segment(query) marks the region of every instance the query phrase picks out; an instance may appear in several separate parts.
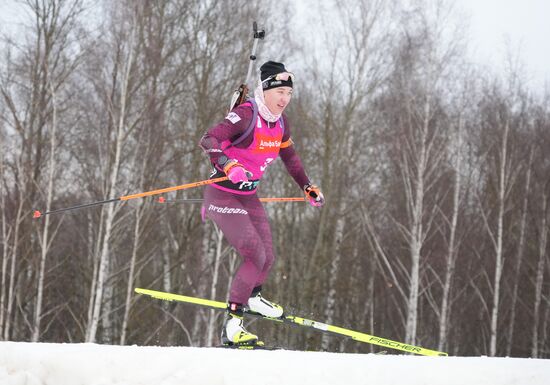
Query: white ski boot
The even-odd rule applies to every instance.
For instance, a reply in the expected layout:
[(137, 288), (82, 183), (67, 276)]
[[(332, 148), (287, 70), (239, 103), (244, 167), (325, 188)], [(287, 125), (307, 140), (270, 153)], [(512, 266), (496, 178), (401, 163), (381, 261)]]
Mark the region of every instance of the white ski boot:
[(243, 321), (243, 316), (235, 314), (230, 312), (227, 317), (224, 323), (221, 336), (221, 341), (223, 345), (259, 345), (261, 344), (258, 340), (257, 336), (249, 332), (244, 328)]
[(248, 307), (250, 311), (260, 314), (263, 316), (273, 318), (280, 318), (283, 314), (283, 308), (279, 305), (263, 298), (260, 292), (253, 293), (253, 296), (249, 298), (248, 303)]

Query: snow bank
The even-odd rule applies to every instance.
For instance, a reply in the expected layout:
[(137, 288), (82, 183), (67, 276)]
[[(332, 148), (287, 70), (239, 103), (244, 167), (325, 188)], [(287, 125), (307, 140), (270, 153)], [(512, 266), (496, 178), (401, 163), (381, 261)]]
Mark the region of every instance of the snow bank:
[(506, 385), (518, 384), (533, 385), (550, 385), (550, 360), (506, 358), (421, 357), (417, 356), (371, 355), (282, 351), (239, 351), (215, 348), (114, 346), (90, 344), (46, 344), (0, 342), (0, 385), (133, 385), (150, 384), (155, 385), (210, 384), (237, 385), (328, 384), (421, 385)]

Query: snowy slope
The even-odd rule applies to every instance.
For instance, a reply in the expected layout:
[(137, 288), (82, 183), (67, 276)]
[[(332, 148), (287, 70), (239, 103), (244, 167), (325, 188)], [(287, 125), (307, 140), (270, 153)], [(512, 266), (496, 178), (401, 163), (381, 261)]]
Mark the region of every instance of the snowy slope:
[(519, 384), (532, 385), (550, 385), (550, 360), (499, 358), (422, 357), (416, 356), (372, 355), (280, 351), (238, 351), (214, 348), (112, 346), (89, 344), (43, 344), (0, 342), (0, 385), (7, 385), (129, 385), (152, 384), (156, 385), (209, 384), (238, 385), (324, 384), (429, 385), (505, 385)]

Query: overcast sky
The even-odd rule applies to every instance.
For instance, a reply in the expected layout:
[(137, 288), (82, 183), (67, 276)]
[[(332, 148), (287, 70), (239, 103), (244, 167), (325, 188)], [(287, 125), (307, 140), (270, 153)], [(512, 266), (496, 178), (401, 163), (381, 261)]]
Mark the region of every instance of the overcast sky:
[(455, 0), (457, 5), (470, 14), (471, 40), (473, 59), (483, 64), (494, 66), (505, 57), (506, 47), (506, 40), (509, 40), (512, 46), (520, 55), (530, 79), (530, 84), (537, 89), (543, 89), (546, 82), (550, 88), (550, 0)]
[[(546, 83), (550, 87), (550, 19), (550, 0), (455, 0), (456, 6), (464, 10), (470, 17), (470, 42), (473, 61), (493, 67), (498, 71), (502, 69), (501, 64), (505, 56), (507, 39), (515, 51), (519, 53), (521, 59), (525, 65), (530, 87), (541, 91)], [(16, 14), (21, 5), (15, 5), (17, 0), (0, 0), (0, 32), (9, 31), (21, 17)], [(307, 12), (313, 11), (309, 7)]]

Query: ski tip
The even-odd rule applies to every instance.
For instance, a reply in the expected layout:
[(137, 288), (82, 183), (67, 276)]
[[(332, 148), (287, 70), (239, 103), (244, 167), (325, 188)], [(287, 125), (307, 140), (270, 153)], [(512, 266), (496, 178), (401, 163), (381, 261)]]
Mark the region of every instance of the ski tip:
[(166, 201), (164, 197), (159, 197), (158, 202), (161, 203), (165, 203)]
[(43, 215), (42, 214), (40, 211), (36, 210), (35, 212), (34, 210), (33, 217), (34, 219), (39, 218)]

